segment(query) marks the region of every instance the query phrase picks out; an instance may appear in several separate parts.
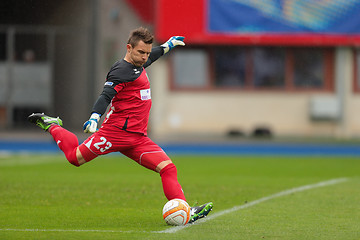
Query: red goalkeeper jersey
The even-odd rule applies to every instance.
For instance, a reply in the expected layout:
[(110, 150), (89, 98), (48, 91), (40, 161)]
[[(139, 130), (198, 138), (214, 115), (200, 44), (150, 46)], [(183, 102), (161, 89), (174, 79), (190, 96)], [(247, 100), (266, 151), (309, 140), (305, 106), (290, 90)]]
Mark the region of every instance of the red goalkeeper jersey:
[[(150, 109), (152, 104), (151, 99), (151, 93), (149, 80), (145, 70), (143, 67), (139, 68), (135, 68), (133, 65), (123, 60), (117, 63), (108, 74), (111, 78), (106, 81), (105, 86), (113, 87), (117, 94), (113, 97), (109, 111), (107, 114), (103, 124), (109, 124), (130, 132), (138, 132), (146, 135)], [(134, 80), (126, 82), (121, 82), (115, 78), (125, 76)]]
[(135, 132), (147, 135), (147, 128), (151, 104), (151, 96), (150, 83), (145, 68), (158, 59), (163, 53), (162, 47), (154, 47), (147, 61), (142, 67), (137, 67), (130, 63), (124, 60), (120, 60), (115, 63), (108, 72), (103, 92), (98, 99), (95, 104), (92, 111), (103, 115), (111, 101), (111, 104), (102, 127), (115, 127), (130, 132)]

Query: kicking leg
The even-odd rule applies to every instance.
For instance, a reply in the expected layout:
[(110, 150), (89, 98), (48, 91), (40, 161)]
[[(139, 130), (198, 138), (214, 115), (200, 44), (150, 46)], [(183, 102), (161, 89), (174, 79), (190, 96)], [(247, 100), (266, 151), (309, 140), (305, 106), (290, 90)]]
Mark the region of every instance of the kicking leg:
[(183, 191), (181, 186), (178, 181), (177, 176), (177, 169), (175, 165), (170, 160), (168, 161), (164, 161), (169, 163), (162, 168), (161, 168), (159, 172), (161, 177), (164, 193), (168, 200), (178, 198), (183, 200), (186, 201), (186, 199)]
[(81, 161), (81, 164), (78, 160), (78, 155), (80, 159), (80, 160), (83, 159), (80, 152), (78, 148), (79, 144), (78, 139), (75, 134), (57, 125), (54, 125), (49, 128), (49, 132), (52, 136), (60, 149), (62, 150), (65, 155), (67, 160), (72, 164), (75, 166), (79, 166), (83, 163), (85, 163)]
[[(163, 188), (166, 196), (169, 200), (176, 198), (182, 199), (186, 201), (184, 194), (180, 185), (177, 179), (177, 170), (175, 166), (170, 159), (157, 164), (156, 171), (159, 172), (162, 179)], [(200, 206), (195, 206), (191, 207), (191, 214), (190, 218), (189, 223), (193, 223), (201, 218), (205, 217), (209, 214), (213, 207), (213, 203), (209, 202)]]
[[(184, 193), (181, 186), (178, 181), (177, 176), (177, 169), (165, 152), (156, 144), (149, 138), (145, 136), (141, 136), (141, 141), (138, 141), (136, 145), (129, 149), (121, 152), (128, 157), (134, 160), (139, 164), (143, 166), (160, 174), (164, 193), (168, 200), (178, 198), (186, 201)], [(138, 138), (138, 135), (131, 135), (137, 138)]]
[(64, 153), (68, 161), (75, 166), (79, 166), (85, 162), (78, 148), (79, 144), (76, 135), (61, 127), (62, 125), (62, 120), (59, 118), (53, 118), (40, 113), (34, 113), (36, 114), (31, 114), (28, 118), (29, 121), (35, 124), (44, 130), (49, 132), (52, 136), (59, 147)]

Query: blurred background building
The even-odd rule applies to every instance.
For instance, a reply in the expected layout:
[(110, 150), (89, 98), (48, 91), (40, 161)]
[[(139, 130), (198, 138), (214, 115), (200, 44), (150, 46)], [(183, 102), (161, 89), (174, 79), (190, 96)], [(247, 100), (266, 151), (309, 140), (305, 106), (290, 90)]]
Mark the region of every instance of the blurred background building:
[(34, 127), (26, 122), (26, 117), (33, 112), (42, 112), (61, 117), (68, 129), (81, 132), (83, 122), (87, 120), (92, 106), (102, 89), (107, 71), (115, 61), (125, 55), (125, 46), (130, 30), (143, 25), (154, 32), (157, 44), (161, 44), (174, 35), (185, 35), (186, 47), (177, 49), (160, 59), (147, 70), (151, 81), (153, 104), (149, 128), (151, 136), (165, 139), (183, 136), (272, 135), (278, 137), (323, 137), (351, 139), (360, 137), (360, 75), (360, 17), (360, 2), (336, 0), (323, 1), (297, 0), (272, 1), (268, 0), (181, 0), (177, 1), (155, 0), (79, 0), (75, 1), (21, 0), (5, 1), (0, 2), (0, 133), (15, 131), (32, 131)]

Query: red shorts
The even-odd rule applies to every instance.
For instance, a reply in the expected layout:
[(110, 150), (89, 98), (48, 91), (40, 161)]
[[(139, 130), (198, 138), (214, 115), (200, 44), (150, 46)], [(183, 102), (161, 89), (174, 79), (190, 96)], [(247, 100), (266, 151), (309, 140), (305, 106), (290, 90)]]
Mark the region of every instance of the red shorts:
[(87, 162), (95, 158), (100, 155), (104, 155), (113, 152), (119, 152), (135, 161), (146, 168), (156, 171), (155, 170), (159, 163), (170, 159), (164, 151), (148, 137), (142, 134), (127, 132), (114, 127), (102, 127), (99, 131), (93, 134), (78, 147), (82, 155)]

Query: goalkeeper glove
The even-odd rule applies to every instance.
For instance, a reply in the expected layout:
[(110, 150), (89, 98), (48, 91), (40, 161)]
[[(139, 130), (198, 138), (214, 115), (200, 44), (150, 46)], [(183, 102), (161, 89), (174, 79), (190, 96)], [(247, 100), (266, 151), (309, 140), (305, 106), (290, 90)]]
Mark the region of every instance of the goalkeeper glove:
[(162, 46), (164, 50), (164, 54), (165, 54), (170, 51), (170, 50), (176, 46), (183, 46), (186, 44), (183, 42), (184, 38), (185, 37), (179, 36), (174, 36), (172, 37), (168, 40), (168, 41), (161, 45)]
[(96, 113), (92, 113), (89, 120), (84, 123), (83, 128), (84, 132), (87, 133), (95, 133), (98, 129), (97, 130), (98, 121), (100, 120), (101, 114)]

